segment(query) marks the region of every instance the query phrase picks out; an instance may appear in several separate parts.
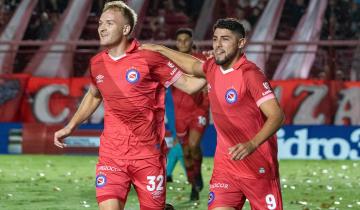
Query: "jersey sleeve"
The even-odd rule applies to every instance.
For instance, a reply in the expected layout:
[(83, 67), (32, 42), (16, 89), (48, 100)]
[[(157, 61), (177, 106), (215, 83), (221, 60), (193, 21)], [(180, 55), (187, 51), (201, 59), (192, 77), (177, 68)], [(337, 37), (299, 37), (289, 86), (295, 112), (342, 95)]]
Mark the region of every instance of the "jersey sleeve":
[(205, 74), (205, 76), (210, 69), (211, 69), (214, 64), (214, 58), (210, 58), (212, 59), (205, 60), (202, 65), (202, 69)]
[(180, 78), (183, 74), (179, 67), (176, 65), (169, 59), (165, 57), (158, 53), (148, 51), (144, 54), (146, 59), (149, 66), (151, 76), (156, 80), (160, 82), (161, 84), (167, 88), (170, 86)]
[(257, 68), (253, 68), (244, 72), (244, 77), (245, 83), (247, 87), (247, 90), (256, 103), (259, 108), (261, 106), (260, 105), (268, 100), (275, 98), (272, 88), (269, 82), (263, 73)]

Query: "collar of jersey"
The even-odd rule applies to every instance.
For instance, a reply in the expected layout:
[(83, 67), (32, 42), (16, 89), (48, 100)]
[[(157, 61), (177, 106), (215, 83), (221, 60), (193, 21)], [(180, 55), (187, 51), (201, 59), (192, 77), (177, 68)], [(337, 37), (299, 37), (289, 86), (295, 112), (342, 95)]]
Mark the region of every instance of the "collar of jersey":
[(223, 69), (220, 65), (220, 69), (223, 74), (226, 74), (231, 72), (235, 70), (238, 70), (241, 66), (241, 65), (245, 63), (246, 59), (246, 57), (244, 53), (240, 58), (232, 67), (228, 69)]
[(110, 55), (109, 56), (109, 52), (107, 49), (106, 52), (107, 56), (113, 61), (117, 61), (122, 59), (123, 58), (128, 54), (133, 52), (133, 51), (137, 50), (140, 45), (140, 44), (137, 40), (133, 38), (133, 39), (128, 40), (131, 42), (130, 46), (126, 49), (125, 53), (117, 59), (116, 60), (112, 59)]

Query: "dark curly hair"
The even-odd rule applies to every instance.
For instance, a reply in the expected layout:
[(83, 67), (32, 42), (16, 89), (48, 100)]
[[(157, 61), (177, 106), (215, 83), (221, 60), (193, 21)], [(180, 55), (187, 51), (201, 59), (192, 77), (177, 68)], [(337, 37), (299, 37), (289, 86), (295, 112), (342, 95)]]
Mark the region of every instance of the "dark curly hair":
[(246, 37), (245, 36), (245, 30), (243, 26), (237, 19), (233, 18), (226, 18), (222, 19), (218, 19), (216, 23), (215, 23), (213, 27), (213, 31), (214, 31), (218, 28), (223, 29), (227, 29), (237, 34), (242, 38)]

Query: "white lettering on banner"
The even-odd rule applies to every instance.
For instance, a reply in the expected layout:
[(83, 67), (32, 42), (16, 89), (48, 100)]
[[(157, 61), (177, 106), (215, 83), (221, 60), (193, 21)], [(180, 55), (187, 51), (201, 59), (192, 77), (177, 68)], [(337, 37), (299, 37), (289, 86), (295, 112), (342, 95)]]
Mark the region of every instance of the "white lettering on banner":
[(359, 103), (360, 95), (360, 88), (356, 87), (343, 90), (340, 93), (342, 97), (342, 99), (340, 100), (338, 109), (335, 116), (335, 122), (333, 122), (337, 125), (345, 125), (344, 120), (348, 119), (352, 125), (359, 125), (360, 123), (360, 107)]
[(47, 123), (59, 123), (64, 122), (68, 115), (69, 115), (70, 111), (68, 108), (64, 108), (64, 109), (61, 113), (56, 116), (55, 116), (50, 112), (49, 105), (50, 100), (51, 96), (55, 93), (60, 93), (64, 95), (69, 95), (69, 90), (67, 86), (65, 85), (49, 85), (40, 89), (37, 93), (34, 98), (33, 111), (34, 109), (34, 115), (40, 122)]
[(302, 125), (315, 125), (324, 124), (325, 122), (325, 115), (320, 113), (317, 117), (313, 117), (314, 115), (315, 110), (323, 99), (324, 99), (328, 92), (328, 88), (326, 85), (322, 85), (314, 86), (316, 85), (307, 86), (301, 85), (296, 88), (295, 92), (295, 96), (299, 96), (301, 94), (305, 91), (310, 93), (310, 95), (301, 103), (299, 108), (293, 119), (293, 124)]
[[(342, 159), (360, 160), (359, 152), (360, 146), (360, 128), (353, 131), (350, 136), (350, 142), (346, 139), (340, 137), (326, 138), (308, 138), (308, 128), (303, 128), (294, 132), (295, 137), (292, 137), (285, 139), (285, 130), (281, 129), (277, 132), (279, 149), (279, 159), (322, 159), (320, 152), (322, 150), (325, 159), (333, 159), (344, 160)], [(350, 144), (351, 142), (355, 143), (358, 147), (352, 149)], [(293, 147), (296, 147), (296, 151), (292, 152)], [(335, 149), (339, 150), (335, 154)]]

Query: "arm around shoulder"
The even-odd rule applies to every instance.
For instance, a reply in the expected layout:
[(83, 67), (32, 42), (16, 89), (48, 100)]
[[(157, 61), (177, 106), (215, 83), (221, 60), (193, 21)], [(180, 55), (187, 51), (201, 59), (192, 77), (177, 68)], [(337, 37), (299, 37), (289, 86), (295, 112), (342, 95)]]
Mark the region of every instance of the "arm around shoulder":
[(206, 85), (206, 81), (204, 78), (200, 78), (189, 75), (183, 74), (173, 85), (177, 88), (188, 94), (192, 94), (197, 92), (201, 90)]
[(205, 77), (205, 75), (203, 71), (203, 62), (195, 57), (191, 55), (179, 52), (166, 47), (161, 45), (149, 44), (143, 44), (140, 49), (143, 49), (158, 52), (171, 60), (182, 69), (185, 73), (199, 77)]

